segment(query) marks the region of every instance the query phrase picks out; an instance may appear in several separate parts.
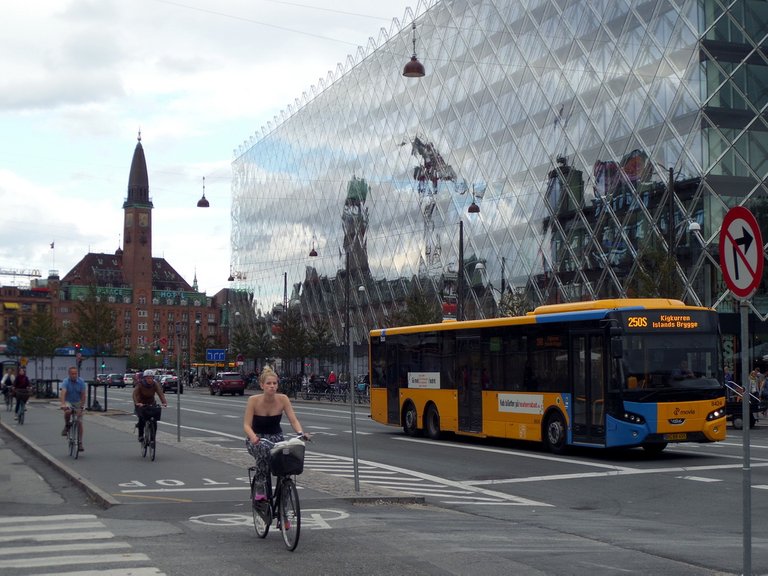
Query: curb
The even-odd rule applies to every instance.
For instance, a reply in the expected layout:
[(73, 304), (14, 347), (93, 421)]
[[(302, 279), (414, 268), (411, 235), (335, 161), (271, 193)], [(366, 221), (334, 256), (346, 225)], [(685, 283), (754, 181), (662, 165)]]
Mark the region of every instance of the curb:
[(61, 472), (84, 490), (88, 496), (104, 509), (120, 504), (115, 498), (92, 483), (87, 479), (40, 447), (18, 431), (0, 420), (0, 426), (9, 433), (24, 444), (28, 450), (35, 453), (52, 466)]
[[(305, 470), (301, 477), (305, 479), (302, 484), (315, 491), (352, 504), (376, 505), (381, 504), (425, 504), (425, 497), (421, 496), (403, 495), (393, 490), (369, 485), (361, 485), (359, 491), (354, 491), (354, 483), (352, 479), (334, 476), (321, 471)], [(105, 509), (122, 503), (58, 459), (53, 456), (18, 431), (0, 420), (0, 426), (25, 445), (25, 449), (37, 454), (51, 466), (59, 470), (85, 491), (88, 496)], [(244, 449), (241, 454), (223, 454), (214, 447), (199, 440), (183, 440), (181, 444), (176, 443), (174, 436), (167, 432), (158, 431), (158, 441), (171, 443), (189, 452), (217, 461), (247, 468), (254, 460)], [(130, 414), (119, 410), (105, 412), (92, 412), (89, 416), (89, 421), (129, 433), (133, 432), (133, 422), (128, 423), (112, 420), (110, 416)]]

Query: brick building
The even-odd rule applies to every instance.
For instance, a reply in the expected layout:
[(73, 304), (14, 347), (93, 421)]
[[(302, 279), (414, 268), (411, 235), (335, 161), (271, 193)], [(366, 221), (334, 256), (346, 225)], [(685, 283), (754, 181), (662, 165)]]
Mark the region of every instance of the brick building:
[(122, 337), (113, 355), (136, 355), (153, 354), (160, 348), (171, 366), (175, 366), (178, 351), (183, 364), (196, 360), (194, 352), (196, 341), (200, 347), (226, 348), (228, 344), (227, 309), (220, 302), (228, 302), (227, 288), (212, 297), (198, 289), (196, 276), (191, 285), (164, 258), (152, 256), (152, 216), (153, 204), (149, 194), (149, 182), (145, 155), (139, 134), (131, 163), (127, 195), (124, 203), (123, 246), (112, 253), (88, 253), (61, 279), (56, 271), (51, 271), (47, 279), (27, 290), (5, 287), (0, 290), (2, 341), (6, 342), (37, 311), (50, 311), (66, 331), (67, 326), (77, 320), (75, 302), (87, 298), (93, 289), (98, 299), (106, 302), (115, 310), (115, 320)]

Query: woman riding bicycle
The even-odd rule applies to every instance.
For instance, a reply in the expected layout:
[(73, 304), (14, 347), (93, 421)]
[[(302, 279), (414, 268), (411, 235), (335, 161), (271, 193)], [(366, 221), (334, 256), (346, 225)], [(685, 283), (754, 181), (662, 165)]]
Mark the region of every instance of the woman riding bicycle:
[(19, 414), (29, 397), (31, 392), (31, 386), (29, 378), (27, 377), (25, 368), (19, 367), (17, 376), (13, 384), (13, 394), (16, 399), (15, 415), (14, 418), (18, 421)]
[(256, 469), (255, 473), (256, 485), (263, 487), (263, 491), (255, 495), (254, 500), (266, 500), (266, 482), (270, 481), (269, 450), (265, 443), (260, 442), (261, 437), (275, 443), (284, 440), (282, 429), (280, 423), (284, 412), (296, 433), (306, 436), (295, 414), (289, 398), (284, 394), (277, 392), (278, 384), (278, 375), (269, 367), (263, 369), (259, 378), (259, 383), (263, 394), (252, 395), (248, 400), (244, 416), (244, 430), (247, 436), (246, 441), (247, 450), (256, 459)]
[[(159, 397), (163, 407), (167, 407), (167, 402), (161, 386), (159, 382), (155, 382), (155, 370), (147, 369), (139, 379), (139, 382), (135, 384), (132, 397), (135, 405), (135, 412), (138, 418), (138, 424), (139, 442), (145, 441), (143, 436), (145, 421), (155, 411), (159, 410), (156, 405), (155, 398), (155, 394)], [(159, 414), (155, 417), (159, 421)]]

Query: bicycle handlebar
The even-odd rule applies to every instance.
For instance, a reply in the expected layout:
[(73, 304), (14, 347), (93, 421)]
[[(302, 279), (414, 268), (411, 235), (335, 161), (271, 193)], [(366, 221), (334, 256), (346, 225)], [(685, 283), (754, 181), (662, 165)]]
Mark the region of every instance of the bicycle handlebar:
[[(282, 442), (294, 439), (300, 439), (304, 441), (311, 441), (311, 434), (305, 433), (301, 434), (293, 434), (285, 437), (285, 438)], [(273, 442), (267, 438), (259, 437), (259, 443), (264, 442), (268, 448), (272, 448), (280, 442)]]

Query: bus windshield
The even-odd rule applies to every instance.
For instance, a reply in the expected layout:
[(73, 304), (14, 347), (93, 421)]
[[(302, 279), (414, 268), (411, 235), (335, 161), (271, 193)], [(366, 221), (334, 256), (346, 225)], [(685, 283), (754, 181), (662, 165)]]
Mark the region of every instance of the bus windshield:
[(723, 387), (717, 334), (657, 334), (627, 334), (624, 343), (624, 352), (622, 365), (625, 389), (629, 390), (696, 389), (714, 389)]

